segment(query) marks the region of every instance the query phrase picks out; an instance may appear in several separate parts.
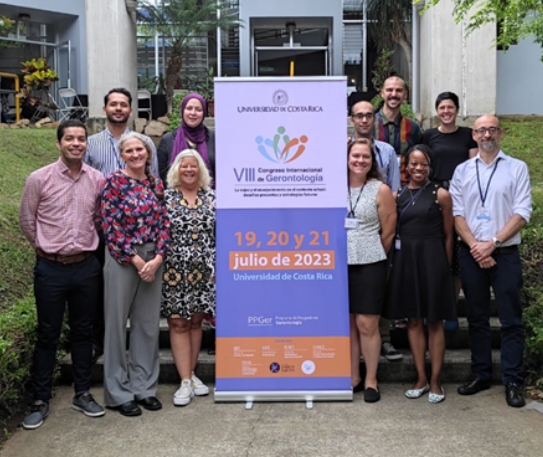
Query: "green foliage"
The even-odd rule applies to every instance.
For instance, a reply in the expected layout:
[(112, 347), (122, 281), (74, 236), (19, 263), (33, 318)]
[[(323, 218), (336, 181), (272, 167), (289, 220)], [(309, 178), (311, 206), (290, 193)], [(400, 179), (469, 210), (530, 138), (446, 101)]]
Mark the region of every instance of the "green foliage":
[(543, 389), (543, 281), (543, 225), (543, 164), (540, 157), (542, 150), (540, 141), (537, 132), (543, 128), (543, 122), (542, 118), (526, 117), (515, 117), (501, 120), (504, 135), (501, 145), (504, 151), (526, 162), (529, 168), (532, 187), (533, 205), (533, 212), (531, 222), (522, 230), (522, 243), (520, 247), (524, 280), (522, 292), (523, 303), (525, 307), (523, 315), (526, 329), (525, 362), (529, 377), (526, 383)]
[(407, 36), (405, 32), (405, 24), (411, 20), (412, 10), (412, 0), (367, 0), (367, 6), (368, 16), (372, 21), (369, 25), (369, 32), (380, 49), (389, 49), (393, 48), (395, 44), (403, 41), (407, 41)]
[[(533, 38), (535, 42), (543, 46), (543, 5), (541, 0), (451, 0), (454, 4), (454, 18), (457, 23), (465, 19), (468, 20), (467, 30), (468, 34), (486, 24), (497, 23), (501, 24), (500, 33), (496, 38), (494, 44), (506, 49), (511, 45), (529, 37)], [(439, 3), (441, 0), (427, 0), (423, 11)], [(422, 0), (416, 0), (416, 4)], [(543, 53), (541, 59), (543, 63)]]
[(169, 127), (169, 131), (172, 131), (178, 128), (181, 124), (182, 119), (180, 111), (183, 98), (190, 92), (188, 90), (184, 90), (174, 96), (172, 106), (173, 104), (173, 109), (171, 114)]
[(4, 266), (0, 279), (0, 311), (25, 296), (31, 285), (32, 272), (35, 255), (19, 228), (18, 223), (19, 204), (25, 180), (30, 173), (40, 167), (54, 162), (58, 157), (58, 150), (55, 145), (55, 131), (47, 129), (6, 129), (1, 131), (0, 152), (0, 162), (2, 166), (0, 170), (0, 264)]
[[(401, 114), (406, 117), (410, 119), (416, 120), (416, 118), (413, 110), (411, 105), (407, 103), (403, 102), (400, 108), (400, 110)], [(382, 96), (378, 93), (371, 101), (375, 111), (379, 110), (382, 106), (383, 100)]]
[(26, 74), (23, 79), (25, 83), (20, 95), (24, 97), (31, 95), (32, 91), (48, 90), (52, 83), (59, 80), (56, 72), (51, 69), (44, 58), (39, 58), (24, 62), (20, 62), (23, 66), (22, 72)]
[(29, 293), (27, 297), (8, 310), (0, 313), (0, 408), (9, 409), (9, 405), (17, 402), (29, 379), (32, 365), (32, 355), (36, 340), (36, 330), (37, 318), (34, 303), (34, 298)]
[[(225, 3), (218, 5), (215, 0), (171, 0), (163, 3), (158, 7), (154, 1), (140, 0), (140, 7), (138, 17), (140, 23), (147, 25), (149, 32), (157, 31), (162, 37), (167, 37), (170, 45), (170, 54), (166, 74), (166, 89), (169, 111), (172, 112), (173, 91), (178, 82), (183, 63), (183, 58), (186, 49), (196, 37), (207, 37), (209, 33), (214, 33), (217, 28), (226, 29), (239, 25), (239, 20), (230, 14)], [(217, 12), (220, 7), (223, 11), (221, 15), (217, 18)]]
[(395, 69), (391, 61), (394, 51), (390, 49), (383, 48), (379, 56), (376, 60), (374, 64), (372, 83), (376, 91), (381, 91), (385, 81), (390, 75), (396, 74)]

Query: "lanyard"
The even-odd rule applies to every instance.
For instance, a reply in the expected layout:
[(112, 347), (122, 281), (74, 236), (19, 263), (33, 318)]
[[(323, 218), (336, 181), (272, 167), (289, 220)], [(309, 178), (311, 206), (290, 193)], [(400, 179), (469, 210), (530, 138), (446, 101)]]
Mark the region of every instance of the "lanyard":
[(355, 203), (354, 208), (352, 204), (351, 192), (349, 188), (349, 202), (351, 210), (348, 215), (350, 216), (348, 217), (355, 217), (355, 210), (358, 204), (362, 194), (364, 187), (363, 185), (362, 188), (361, 188)]
[[(381, 169), (384, 170), (384, 165), (381, 153), (378, 147), (374, 144), (374, 153), (377, 158), (378, 158)], [(355, 136), (354, 133), (351, 137), (351, 141), (355, 141)]]
[(485, 207), (485, 203), (488, 193), (490, 184), (493, 177), (496, 171), (499, 161), (502, 158), (498, 158), (495, 164), (488, 180), (484, 194), (483, 193), (481, 185), (479, 170), (478, 165), (478, 160), (475, 161), (476, 167), (477, 180), (478, 184), (479, 192), (482, 205), (483, 209)]
[[(397, 229), (396, 233), (399, 237), (401, 223), (401, 219), (409, 207), (412, 206), (417, 199), (421, 193), (426, 187), (428, 185), (424, 185), (424, 186), (420, 188), (405, 206), (399, 213), (397, 223)], [(398, 199), (398, 204), (401, 197), (408, 188), (407, 184), (402, 190), (399, 195), (397, 199)]]
[(378, 159), (380, 164), (381, 169), (384, 170), (384, 166), (382, 156), (380, 151), (376, 145), (374, 145), (374, 151), (375, 155)]

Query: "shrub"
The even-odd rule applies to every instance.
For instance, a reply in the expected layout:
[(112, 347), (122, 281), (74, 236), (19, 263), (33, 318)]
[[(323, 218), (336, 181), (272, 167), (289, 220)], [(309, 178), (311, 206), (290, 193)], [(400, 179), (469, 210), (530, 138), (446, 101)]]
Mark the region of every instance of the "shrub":
[(21, 393), (25, 391), (26, 386), (30, 378), (34, 348), (36, 341), (36, 330), (37, 318), (33, 295), (29, 293), (26, 297), (10, 308), (0, 313), (0, 409), (9, 410), (10, 404), (16, 404)]
[(181, 120), (182, 120), (180, 112), (181, 103), (183, 99), (189, 92), (188, 89), (187, 91), (183, 91), (177, 94), (173, 97), (172, 106), (172, 112), (170, 120), (169, 129), (170, 132), (178, 128), (181, 124)]

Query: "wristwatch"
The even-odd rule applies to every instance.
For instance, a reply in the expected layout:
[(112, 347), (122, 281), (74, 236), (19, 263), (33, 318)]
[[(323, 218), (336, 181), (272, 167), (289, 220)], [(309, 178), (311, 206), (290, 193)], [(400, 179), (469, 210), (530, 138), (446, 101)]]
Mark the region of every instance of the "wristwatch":
[(498, 237), (493, 237), (492, 240), (493, 244), (495, 248), (500, 248), (502, 246), (502, 242), (501, 241), (496, 238)]

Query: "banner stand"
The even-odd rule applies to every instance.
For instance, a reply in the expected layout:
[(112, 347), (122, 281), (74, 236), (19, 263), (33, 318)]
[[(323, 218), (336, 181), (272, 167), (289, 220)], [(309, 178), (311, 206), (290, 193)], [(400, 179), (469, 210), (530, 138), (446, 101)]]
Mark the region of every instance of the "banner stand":
[(245, 402), (245, 409), (252, 409), (253, 402), (269, 402), (273, 401), (288, 402), (306, 402), (306, 409), (313, 409), (313, 401), (352, 401), (353, 397), (352, 390), (348, 390), (334, 391), (330, 390), (322, 391), (273, 391), (221, 392), (215, 390), (214, 396), (215, 402)]
[(245, 402), (245, 408), (250, 410), (255, 401), (305, 402), (309, 410), (315, 401), (352, 401), (346, 235), (344, 224), (347, 211), (347, 156), (346, 111), (347, 85), (345, 77), (296, 77), (264, 78), (215, 78), (216, 196), (216, 237), (217, 249), (216, 272), (217, 309), (216, 318), (216, 383), (214, 395), (215, 402)]

